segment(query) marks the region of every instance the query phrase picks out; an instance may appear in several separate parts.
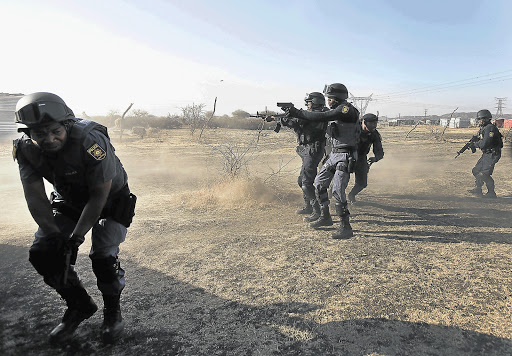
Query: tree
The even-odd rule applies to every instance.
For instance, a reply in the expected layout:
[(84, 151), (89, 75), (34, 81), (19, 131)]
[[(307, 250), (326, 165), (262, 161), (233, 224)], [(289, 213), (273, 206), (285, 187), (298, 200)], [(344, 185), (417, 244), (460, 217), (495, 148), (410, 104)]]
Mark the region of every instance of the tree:
[(246, 118), (250, 117), (250, 114), (247, 112), (240, 109), (233, 111), (232, 114), (233, 118)]
[(204, 110), (205, 104), (193, 104), (185, 106), (180, 108), (182, 112), (182, 119), (184, 124), (189, 125), (191, 131), (191, 135), (193, 135), (196, 129), (202, 127), (206, 119)]
[(135, 109), (132, 111), (132, 115), (138, 119), (145, 118), (149, 115), (148, 111), (141, 109)]

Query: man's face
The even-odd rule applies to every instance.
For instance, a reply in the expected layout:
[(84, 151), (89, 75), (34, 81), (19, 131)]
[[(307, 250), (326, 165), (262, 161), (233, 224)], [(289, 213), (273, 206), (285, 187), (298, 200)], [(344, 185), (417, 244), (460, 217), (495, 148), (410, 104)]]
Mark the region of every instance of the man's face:
[(327, 102), (329, 107), (330, 108), (332, 109), (336, 104), (337, 102), (335, 98), (327, 98)]
[(53, 122), (47, 125), (39, 126), (34, 128), (30, 128), (30, 134), (31, 138), (43, 151), (50, 152), (56, 152), (62, 149), (67, 139), (67, 133), (65, 127), (61, 123), (57, 122)]
[(484, 126), (488, 124), (489, 122), (490, 124), (490, 119), (484, 118), (486, 119), (479, 119), (478, 121), (478, 125), (480, 126)]
[(307, 104), (307, 106), (308, 110), (312, 110), (313, 106), (313, 105), (312, 101), (308, 101)]
[(376, 121), (368, 121), (370, 122), (363, 121), (363, 129), (367, 131), (372, 132), (376, 130), (378, 122)]

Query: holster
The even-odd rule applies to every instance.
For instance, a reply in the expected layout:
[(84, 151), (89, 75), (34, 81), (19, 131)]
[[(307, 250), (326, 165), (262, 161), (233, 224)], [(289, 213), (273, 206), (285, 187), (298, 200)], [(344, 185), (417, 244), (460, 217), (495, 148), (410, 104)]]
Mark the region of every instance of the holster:
[(355, 171), (356, 163), (356, 159), (351, 155), (353, 154), (349, 154), (347, 167), (348, 173), (352, 173)]
[(59, 213), (67, 217), (76, 222), (78, 222), (81, 215), (81, 210), (80, 210), (69, 204), (54, 192), (52, 191), (50, 195), (50, 201), (53, 212), (55, 214)]
[(128, 185), (126, 185), (109, 200), (104, 208), (100, 217), (105, 218), (109, 217), (128, 228), (132, 221), (135, 214), (135, 209), (137, 196), (130, 192)]

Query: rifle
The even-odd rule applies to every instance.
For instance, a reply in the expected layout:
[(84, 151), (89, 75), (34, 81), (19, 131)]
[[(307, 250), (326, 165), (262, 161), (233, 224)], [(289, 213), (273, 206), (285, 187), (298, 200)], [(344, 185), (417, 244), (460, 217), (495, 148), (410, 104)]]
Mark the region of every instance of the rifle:
[(257, 112), (256, 115), (251, 115), (248, 117), (252, 117), (264, 119), (267, 122), (276, 121), (276, 126), (274, 130), (277, 134), (278, 133), (283, 125), (285, 125), (282, 120), (283, 118), (287, 118), (288, 116), (288, 109), (295, 106), (293, 105), (295, 104), (288, 102), (278, 102), (277, 105), (279, 107), (286, 113), (282, 114), (270, 114), (266, 111), (265, 113), (261, 113)]
[(70, 267), (71, 265), (75, 265), (77, 257), (78, 247), (84, 242), (84, 237), (76, 234), (71, 234), (71, 236), (65, 240), (64, 256), (65, 262), (63, 278), (63, 285), (66, 285)]
[(264, 113), (257, 112), (256, 115), (251, 115), (248, 117), (260, 118), (266, 121), (267, 122), (276, 121), (277, 123), (276, 127), (274, 130), (277, 134), (280, 130), (282, 125), (281, 119), (287, 117), (287, 113), (281, 114), (268, 113), (267, 111)]
[(469, 148), (471, 148), (472, 153), (475, 153), (476, 151), (476, 147), (475, 149), (474, 143), (478, 141), (479, 140), (478, 136), (473, 136), (457, 153), (457, 154), (455, 157), (455, 159)]

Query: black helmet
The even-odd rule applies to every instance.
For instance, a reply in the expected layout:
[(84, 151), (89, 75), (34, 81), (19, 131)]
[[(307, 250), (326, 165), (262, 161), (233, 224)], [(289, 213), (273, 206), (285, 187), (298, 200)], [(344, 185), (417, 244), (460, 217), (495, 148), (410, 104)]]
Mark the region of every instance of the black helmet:
[(477, 120), (486, 119), (491, 119), (492, 117), (492, 115), (489, 110), (485, 109), (478, 111), (477, 116)]
[(17, 103), (15, 111), (15, 122), (19, 125), (20, 129), (24, 127), (28, 128), (37, 126), (52, 121), (60, 122), (75, 118), (74, 114), (71, 110), (60, 97), (54, 94), (45, 92), (36, 92), (22, 97)]
[(366, 122), (371, 122), (378, 121), (378, 116), (374, 114), (370, 113), (366, 114), (361, 119)]
[(312, 93), (307, 93), (305, 98), (306, 106), (308, 102), (312, 102), (312, 104), (313, 108), (317, 107), (321, 107), (325, 106), (325, 98), (323, 94), (319, 92), (310, 92)]
[(346, 100), (348, 97), (348, 91), (346, 87), (346, 86), (340, 83), (334, 83), (330, 85), (325, 85), (323, 93), (329, 98), (334, 98), (340, 101)]

